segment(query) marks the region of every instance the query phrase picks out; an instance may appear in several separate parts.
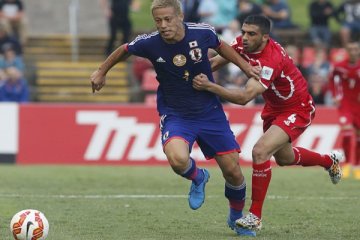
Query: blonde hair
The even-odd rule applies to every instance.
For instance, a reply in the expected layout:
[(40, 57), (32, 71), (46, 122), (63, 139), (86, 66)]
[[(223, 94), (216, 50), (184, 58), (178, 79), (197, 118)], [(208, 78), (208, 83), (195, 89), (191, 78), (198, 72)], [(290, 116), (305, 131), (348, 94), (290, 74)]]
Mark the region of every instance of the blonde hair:
[(153, 0), (151, 6), (151, 12), (152, 12), (156, 9), (160, 8), (173, 7), (175, 11), (175, 14), (178, 15), (182, 14), (182, 10), (180, 1), (178, 0)]

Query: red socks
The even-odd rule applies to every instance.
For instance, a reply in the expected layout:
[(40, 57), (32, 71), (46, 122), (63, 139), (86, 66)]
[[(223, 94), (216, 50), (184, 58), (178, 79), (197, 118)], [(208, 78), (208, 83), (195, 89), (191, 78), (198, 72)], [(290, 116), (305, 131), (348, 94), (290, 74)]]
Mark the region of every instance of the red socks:
[(357, 137), (356, 146), (356, 153), (355, 155), (356, 159), (355, 164), (356, 166), (360, 166), (360, 136)]
[(255, 164), (253, 163), (252, 186), (252, 201), (250, 209), (250, 212), (257, 216), (257, 217), (261, 218), (262, 212), (262, 208), (265, 198), (267, 191), (271, 178), (272, 173), (270, 160), (267, 160), (267, 161), (261, 164)]
[(342, 142), (342, 147), (344, 152), (345, 158), (345, 163), (350, 164), (356, 164), (356, 141), (355, 131), (352, 129), (341, 130)]
[(330, 168), (332, 166), (333, 162), (329, 156), (327, 155), (320, 154), (316, 152), (311, 151), (304, 148), (298, 147), (293, 147), (294, 155), (295, 153), (295, 158), (294, 165), (300, 165), (305, 167), (310, 166), (321, 166), (325, 168), (326, 169)]

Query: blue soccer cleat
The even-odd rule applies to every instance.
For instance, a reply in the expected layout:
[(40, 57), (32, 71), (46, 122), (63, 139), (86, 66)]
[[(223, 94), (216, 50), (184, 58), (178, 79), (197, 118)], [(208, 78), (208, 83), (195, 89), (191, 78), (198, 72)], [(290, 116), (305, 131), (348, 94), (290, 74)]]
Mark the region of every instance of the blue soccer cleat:
[(188, 199), (190, 208), (194, 210), (195, 210), (201, 207), (205, 199), (205, 186), (208, 181), (210, 177), (209, 172), (205, 169), (201, 169), (202, 172), (203, 170), (204, 177), (203, 181), (198, 185), (196, 187), (196, 185), (193, 181), (190, 190)]
[(228, 225), (231, 230), (234, 230), (237, 235), (241, 236), (245, 236), (256, 237), (256, 232), (252, 230), (240, 227), (237, 226), (235, 222), (236, 221), (231, 221), (230, 217), (228, 217), (227, 222)]

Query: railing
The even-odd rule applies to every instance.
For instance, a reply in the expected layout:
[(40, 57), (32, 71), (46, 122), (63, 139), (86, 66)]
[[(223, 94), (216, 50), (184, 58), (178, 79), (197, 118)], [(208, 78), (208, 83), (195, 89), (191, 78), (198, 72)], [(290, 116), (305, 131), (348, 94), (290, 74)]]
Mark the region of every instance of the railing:
[(78, 16), (79, 4), (79, 0), (72, 0), (69, 5), (69, 30), (71, 38), (71, 43), (72, 41), (71, 48), (72, 60), (73, 62), (77, 62), (79, 58), (79, 46), (78, 27)]

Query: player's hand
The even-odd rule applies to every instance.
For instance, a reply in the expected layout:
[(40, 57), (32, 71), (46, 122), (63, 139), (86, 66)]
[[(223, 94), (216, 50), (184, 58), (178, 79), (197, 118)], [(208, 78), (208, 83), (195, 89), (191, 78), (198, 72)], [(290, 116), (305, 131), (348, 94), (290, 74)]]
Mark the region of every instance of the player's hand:
[(93, 72), (90, 77), (91, 85), (92, 89), (92, 93), (95, 93), (95, 91), (99, 91), (105, 84), (106, 76), (103, 74), (98, 70), (97, 70)]
[(213, 84), (208, 78), (205, 74), (202, 73), (194, 77), (193, 82), (193, 88), (195, 88), (197, 90), (207, 90), (210, 85)]
[(254, 78), (259, 81), (261, 77), (259, 76), (261, 76), (261, 72), (262, 68), (259, 66), (251, 66), (245, 71), (245, 75), (246, 74), (248, 78)]

